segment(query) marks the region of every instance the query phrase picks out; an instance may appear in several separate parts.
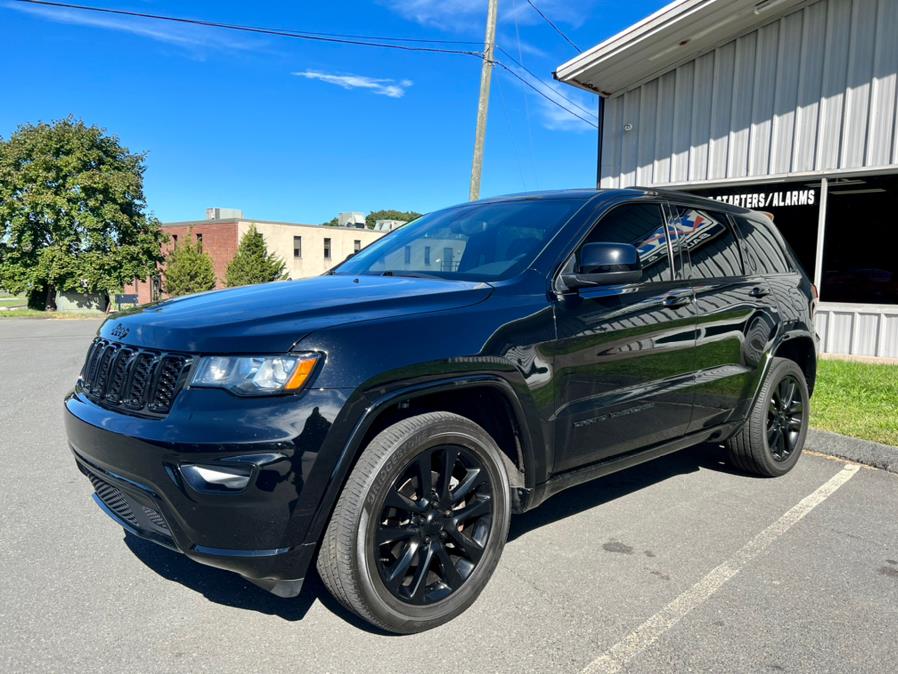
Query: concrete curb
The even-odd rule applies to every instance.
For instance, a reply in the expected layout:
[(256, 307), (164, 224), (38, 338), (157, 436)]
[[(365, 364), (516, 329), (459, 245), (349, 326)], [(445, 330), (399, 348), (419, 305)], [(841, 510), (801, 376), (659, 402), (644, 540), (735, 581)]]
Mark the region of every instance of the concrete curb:
[(898, 474), (898, 448), (870, 441), (844, 436), (835, 433), (813, 429), (809, 429), (806, 440), (806, 447), (810, 450), (845, 459)]

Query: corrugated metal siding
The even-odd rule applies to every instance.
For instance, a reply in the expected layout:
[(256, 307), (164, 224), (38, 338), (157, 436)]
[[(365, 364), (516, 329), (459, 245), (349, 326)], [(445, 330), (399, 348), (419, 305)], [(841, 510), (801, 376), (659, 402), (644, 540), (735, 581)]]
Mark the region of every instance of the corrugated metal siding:
[[(898, 126), (896, 122), (898, 63), (898, 0), (821, 0), (724, 45), (657, 78), (606, 100), (601, 169), (603, 187), (673, 184), (791, 173), (898, 165)], [(634, 125), (630, 132), (623, 131), (627, 123)]]
[(816, 319), (816, 330), (821, 339), (821, 350), (826, 353), (898, 358), (898, 308), (866, 305), (826, 304), (822, 302), (818, 308)]

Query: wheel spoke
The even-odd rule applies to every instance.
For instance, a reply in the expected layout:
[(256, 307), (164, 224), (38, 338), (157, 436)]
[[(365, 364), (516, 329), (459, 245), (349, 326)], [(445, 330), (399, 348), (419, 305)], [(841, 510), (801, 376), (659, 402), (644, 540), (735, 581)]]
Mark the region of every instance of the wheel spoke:
[(391, 489), (385, 500), (385, 506), (394, 508), (401, 511), (415, 513), (420, 513), (424, 511), (424, 506), (412, 500), (395, 489)]
[(779, 408), (775, 397), (771, 397), (770, 402), (768, 408), (768, 417), (774, 417), (778, 414)]
[(458, 449), (454, 447), (446, 447), (443, 451), (439, 477), (437, 485), (437, 491), (441, 500), (445, 503), (449, 501), (450, 497), (450, 489), (452, 474), (459, 455)]
[(451, 559), (445, 547), (442, 543), (436, 543), (435, 548), (436, 556), (441, 568), (441, 575), (442, 579), (450, 589), (454, 590), (461, 586), (464, 581), (464, 579), (458, 571)]
[(465, 477), (455, 489), (451, 493), (451, 503), (456, 504), (463, 500), (480, 486), (484, 484), (488, 484), (488, 479), (485, 473), (479, 468), (469, 469)]
[(777, 399), (781, 409), (783, 408), (789, 399), (788, 396), (788, 380), (784, 379), (779, 382), (777, 389), (778, 389)]
[(396, 563), (388, 569), (389, 573), (386, 579), (386, 584), (395, 592), (401, 584), (417, 553), (419, 548), (419, 543), (416, 541), (412, 541), (403, 548), (403, 553)]
[(788, 418), (787, 424), (789, 429), (796, 431), (800, 431), (802, 426), (802, 421), (800, 417), (793, 416)]
[(799, 414), (803, 412), (803, 405), (802, 400), (798, 399), (793, 401), (791, 405), (786, 409), (787, 414), (792, 415)]
[(450, 539), (458, 551), (465, 557), (475, 564), (480, 561), (483, 554), (483, 547), (476, 541), (454, 528), (448, 531)]
[(477, 500), (467, 504), (464, 508), (454, 513), (453, 522), (456, 527), (472, 519), (488, 514), (491, 510), (491, 500), (487, 497), (482, 497)]
[(776, 436), (778, 429), (774, 426), (770, 426), (768, 429), (768, 434), (767, 438), (768, 442), (768, 445), (772, 450), (775, 446)]
[(418, 484), (418, 499), (425, 498), (429, 499), (432, 491), (432, 452), (429, 450), (419, 455), (415, 462), (415, 467)]
[(432, 542), (422, 547), (419, 556), (419, 564), (413, 575), (411, 584), (409, 588), (412, 600), (416, 603), (423, 603), (426, 586), (426, 582), (432, 562), (434, 554)]
[(401, 527), (394, 527), (382, 526), (377, 529), (375, 543), (379, 546), (407, 539), (411, 537), (417, 532), (411, 526)]
[(785, 380), (787, 383), (787, 392), (784, 398), (784, 408), (788, 409), (792, 405), (794, 401), (797, 387), (796, 382), (791, 377)]

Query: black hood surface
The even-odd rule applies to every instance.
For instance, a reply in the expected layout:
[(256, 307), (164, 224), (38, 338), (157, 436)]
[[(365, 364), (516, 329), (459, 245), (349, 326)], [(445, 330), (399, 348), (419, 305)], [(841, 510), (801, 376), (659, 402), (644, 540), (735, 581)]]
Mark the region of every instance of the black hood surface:
[(331, 275), (295, 281), (278, 282), (210, 292), (168, 300), (111, 316), (100, 329), (100, 336), (130, 345), (165, 350), (199, 353), (281, 353), (289, 350), (295, 342), (312, 332), (334, 326), (406, 315), (460, 308), (485, 300), (492, 291), (492, 286), (481, 282), (453, 281), (402, 277)]

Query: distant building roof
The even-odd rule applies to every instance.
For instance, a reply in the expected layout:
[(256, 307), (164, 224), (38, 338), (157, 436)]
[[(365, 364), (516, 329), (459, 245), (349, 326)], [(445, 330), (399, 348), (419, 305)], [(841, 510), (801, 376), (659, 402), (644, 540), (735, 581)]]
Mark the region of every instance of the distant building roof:
[(161, 227), (173, 227), (196, 226), (203, 225), (205, 226), (223, 224), (234, 224), (240, 222), (244, 222), (264, 224), (271, 224), (300, 227), (311, 227), (320, 228), (325, 226), (318, 224), (297, 223), (280, 221), (262, 220), (243, 217), (239, 218), (215, 219), (206, 219), (170, 222), (162, 223)]

